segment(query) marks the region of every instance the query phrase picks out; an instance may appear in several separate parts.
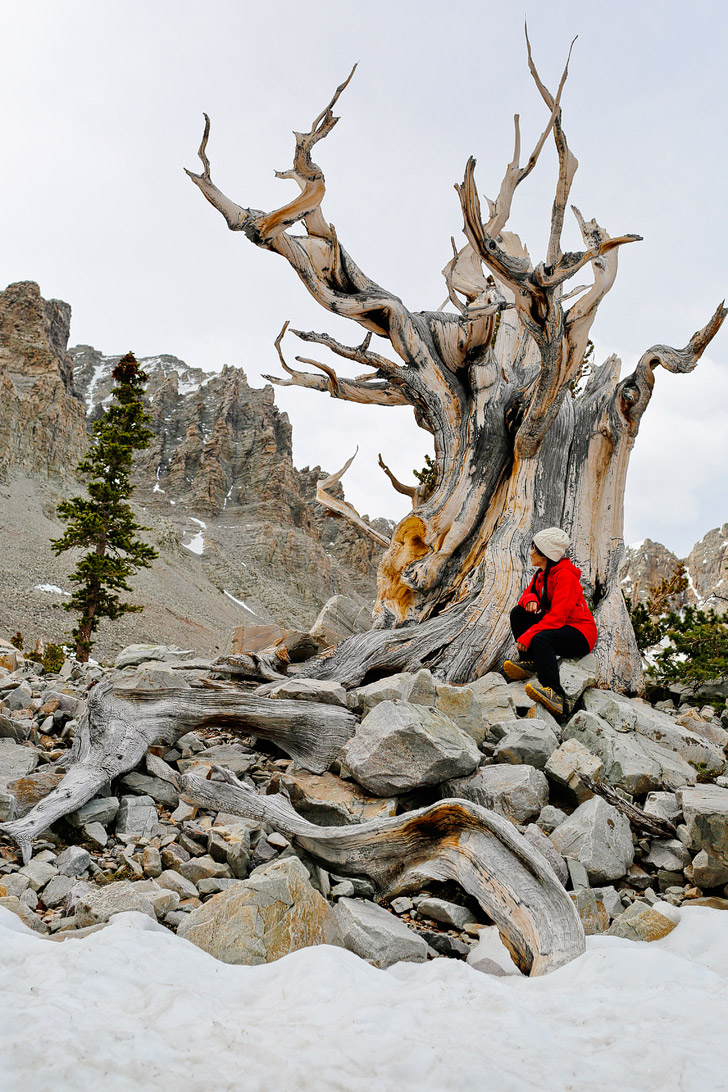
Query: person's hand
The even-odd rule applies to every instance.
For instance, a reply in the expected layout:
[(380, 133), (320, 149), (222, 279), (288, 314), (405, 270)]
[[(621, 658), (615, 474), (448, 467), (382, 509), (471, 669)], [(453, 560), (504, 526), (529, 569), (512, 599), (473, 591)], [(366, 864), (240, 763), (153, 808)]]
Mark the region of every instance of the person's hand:
[(525, 610), (530, 613), (536, 613), (538, 610), (538, 604), (534, 601), (529, 601), (525, 606)]
[(520, 653), (524, 653), (527, 651), (527, 647), (521, 642), (517, 640), (517, 648)]

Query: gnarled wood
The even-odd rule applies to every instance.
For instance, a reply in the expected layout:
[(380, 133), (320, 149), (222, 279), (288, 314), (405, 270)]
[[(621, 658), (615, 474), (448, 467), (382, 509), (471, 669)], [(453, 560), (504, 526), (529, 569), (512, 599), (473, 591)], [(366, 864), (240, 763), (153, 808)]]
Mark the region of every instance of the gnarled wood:
[[(419, 424), (433, 435), (435, 458), (433, 488), (412, 492), (412, 511), (397, 525), (380, 564), (373, 634), (355, 636), (334, 657), (307, 669), (324, 676), (360, 682), (369, 670), (393, 670), (423, 662), (450, 681), (465, 681), (497, 665), (512, 648), (507, 616), (528, 576), (528, 552), (535, 531), (549, 525), (561, 525), (573, 540), (572, 558), (580, 565), (600, 630), (597, 652), (601, 683), (633, 693), (642, 689), (641, 663), (620, 592), (618, 573), (622, 557), (623, 496), (629, 456), (658, 364), (676, 373), (691, 370), (727, 314), (721, 307), (683, 351), (659, 345), (645, 353), (634, 375), (620, 382), (618, 361), (611, 357), (584, 386), (582, 379), (591, 330), (599, 305), (614, 284), (620, 247), (641, 238), (633, 233), (612, 237), (597, 221), (572, 208), (584, 243), (579, 252), (562, 251), (563, 226), (578, 163), (566, 140), (561, 102), (568, 71), (568, 60), (554, 95), (538, 74), (527, 36), (528, 66), (549, 117), (524, 166), (520, 163), (520, 121), (515, 118), (515, 147), (497, 195), (484, 218), (475, 181), (475, 158), (469, 159), (458, 191), (466, 241), (443, 269), (451, 311), (411, 312), (396, 294), (376, 284), (358, 267), (323, 214), (324, 172), (310, 161), (311, 146), (334, 127), (332, 108), (345, 83), (305, 134), (297, 134), (293, 170), (279, 176), (296, 180), (302, 195), (269, 215), (231, 202), (212, 181), (207, 151), (209, 120), (200, 151), (203, 173), (189, 176), (234, 231), (243, 231), (255, 245), (285, 257), (313, 297), (328, 311), (353, 320), (370, 333), (353, 349), (323, 334), (298, 334), (344, 359), (372, 369), (364, 375), (349, 379), (319, 360), (298, 357), (318, 374), (288, 368), (276, 342), (287, 382), (359, 402), (412, 406)], [(558, 167), (545, 259), (534, 263), (521, 239), (508, 228), (515, 190), (531, 173), (548, 139), (554, 138)], [(373, 331), (389, 341), (394, 359), (371, 352), (369, 336)], [(591, 282), (567, 292), (567, 282), (583, 269), (591, 272)], [(358, 514), (343, 508), (340, 514), (360, 527)], [(306, 235), (288, 233), (295, 223), (302, 223)]]
[(324, 866), (346, 875), (369, 877), (383, 895), (393, 895), (421, 888), (424, 879), (454, 880), (475, 898), (496, 924), (517, 965), (525, 974), (540, 975), (560, 967), (585, 951), (584, 932), (575, 906), (545, 860), (506, 819), (469, 801), (452, 799), (392, 818), (378, 819), (348, 827), (319, 827), (301, 818), (283, 795), (260, 797), (226, 770), (215, 767), (223, 782), (207, 780), (203, 773), (193, 771), (178, 777), (177, 786), (188, 802), (269, 823)]
[(31, 854), (32, 841), (57, 820), (81, 807), (115, 778), (135, 768), (155, 740), (172, 744), (188, 731), (213, 724), (271, 740), (305, 768), (315, 773), (325, 773), (355, 729), (356, 716), (341, 707), (305, 701), (269, 700), (240, 692), (171, 688), (164, 690), (124, 690), (124, 696), (114, 692), (111, 679), (98, 684), (90, 693), (86, 712), (77, 727), (68, 763), (70, 767), (59, 785), (20, 819), (0, 825), (0, 831), (15, 840), (27, 862)]

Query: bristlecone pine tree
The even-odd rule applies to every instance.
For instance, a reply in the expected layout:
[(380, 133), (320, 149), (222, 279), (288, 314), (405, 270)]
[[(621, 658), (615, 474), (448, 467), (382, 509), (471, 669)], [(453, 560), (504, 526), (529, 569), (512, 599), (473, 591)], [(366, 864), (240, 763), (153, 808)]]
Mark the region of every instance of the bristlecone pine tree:
[(127, 579), (139, 568), (147, 568), (158, 555), (156, 550), (135, 536), (145, 528), (138, 523), (127, 501), (134, 489), (130, 479), (135, 451), (146, 448), (154, 433), (147, 427), (148, 416), (143, 407), (142, 398), (148, 377), (140, 368), (131, 352), (119, 361), (112, 374), (117, 384), (112, 392), (113, 400), (102, 418), (94, 424), (89, 453), (77, 466), (78, 473), (90, 476), (86, 497), (75, 497), (58, 504), (57, 513), (68, 526), (64, 534), (50, 543), (56, 555), (73, 548), (87, 549), (69, 579), (77, 586), (65, 608), (78, 614), (80, 619), (73, 633), (77, 660), (87, 662), (92, 645), (91, 636), (102, 618), (117, 619), (126, 613), (142, 611), (142, 606), (122, 602), (118, 593), (131, 590)]
[[(329, 364), (299, 356), (315, 373), (289, 367), (281, 350), (287, 322), (275, 344), (286, 376), (272, 381), (314, 389), (351, 402), (413, 407), (417, 422), (432, 434), (435, 452), (433, 482), (420, 489), (401, 484), (379, 458), (394, 487), (412, 498), (412, 508), (388, 541), (342, 501), (325, 493), (344, 471), (320, 483), (319, 500), (386, 547), (379, 569), (373, 631), (345, 640), (332, 655), (306, 667), (306, 673), (352, 685), (369, 676), (427, 666), (443, 679), (461, 683), (496, 667), (513, 648), (508, 616), (527, 578), (529, 547), (535, 531), (556, 524), (567, 530), (600, 631), (596, 650), (601, 682), (631, 693), (643, 687), (640, 660), (618, 581), (623, 555), (623, 497), (629, 456), (660, 366), (675, 374), (692, 370), (728, 313), (721, 305), (682, 350), (656, 344), (643, 354), (633, 374), (620, 380), (620, 362), (616, 356), (589, 370), (589, 336), (600, 303), (614, 284), (620, 247), (641, 238), (635, 235), (615, 236), (571, 206), (584, 244), (576, 253), (562, 250), (562, 231), (577, 163), (563, 129), (561, 103), (568, 62), (555, 95), (544, 85), (527, 46), (529, 68), (548, 113), (546, 124), (524, 166), (520, 165), (520, 129), (515, 117), (515, 148), (498, 193), (483, 218), (471, 157), (458, 190), (466, 240), (443, 269), (449, 301), (438, 311), (410, 312), (396, 293), (373, 282), (356, 264), (321, 211), (326, 188), (323, 171), (312, 159), (313, 148), (338, 122), (332, 111), (351, 75), (306, 132), (297, 133), (292, 168), (276, 175), (295, 183), (300, 191), (292, 201), (269, 213), (236, 204), (213, 183), (207, 151), (210, 127), (208, 116), (199, 153), (203, 171), (188, 175), (233, 231), (242, 232), (256, 246), (284, 257), (323, 309), (354, 321), (367, 332), (361, 345), (347, 346), (322, 333), (291, 331), (306, 342), (324, 347), (366, 373), (345, 378)], [(555, 140), (558, 168), (546, 256), (536, 265), (518, 236), (506, 228), (516, 187), (530, 174), (548, 138)], [(567, 291), (567, 282), (580, 271), (591, 272), (590, 282)], [(372, 333), (388, 342), (386, 354), (370, 348)]]

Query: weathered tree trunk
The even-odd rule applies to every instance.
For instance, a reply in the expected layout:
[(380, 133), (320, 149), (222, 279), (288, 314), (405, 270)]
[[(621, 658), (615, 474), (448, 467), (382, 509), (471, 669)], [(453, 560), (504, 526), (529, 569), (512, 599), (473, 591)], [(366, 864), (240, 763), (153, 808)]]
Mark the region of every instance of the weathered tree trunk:
[[(623, 498), (629, 454), (652, 389), (654, 368), (690, 371), (728, 313), (721, 307), (683, 351), (657, 345), (644, 354), (634, 375), (619, 382), (619, 363), (613, 356), (584, 382), (591, 328), (599, 305), (616, 278), (618, 247), (640, 238), (634, 235), (615, 237), (573, 208), (585, 244), (582, 252), (562, 252), (562, 227), (577, 164), (563, 133), (560, 104), (568, 63), (555, 96), (543, 85), (528, 49), (529, 68), (549, 112), (548, 122), (525, 166), (521, 167), (518, 116), (514, 155), (486, 221), (482, 217), (471, 158), (459, 190), (466, 242), (443, 270), (452, 312), (410, 312), (397, 296), (372, 282), (349, 256), (320, 210), (325, 191), (323, 171), (310, 159), (313, 148), (337, 123), (332, 110), (348, 81), (343, 83), (307, 133), (297, 134), (293, 168), (278, 175), (296, 182), (302, 192), (294, 201), (268, 214), (232, 203), (212, 182), (207, 154), (209, 118), (200, 150), (203, 174), (187, 173), (233, 231), (243, 231), (255, 245), (283, 255), (324, 309), (354, 320), (368, 332), (361, 346), (349, 347), (324, 334), (294, 331), (300, 338), (370, 370), (355, 378), (342, 377), (328, 364), (302, 356), (296, 359), (320, 370), (318, 375), (288, 366), (280, 346), (288, 324), (275, 343), (287, 378), (273, 381), (312, 388), (346, 400), (392, 406), (409, 405), (435, 442), (434, 479), (431, 488), (412, 491), (413, 508), (396, 528), (379, 567), (374, 634), (353, 639), (311, 671), (348, 682), (360, 681), (368, 672), (426, 663), (445, 679), (462, 682), (497, 665), (511, 645), (507, 616), (527, 578), (528, 547), (537, 529), (558, 524), (573, 538), (572, 558), (580, 565), (601, 633), (597, 650), (602, 682), (630, 692), (642, 689), (640, 661), (619, 589), (618, 574), (623, 554)], [(548, 137), (555, 140), (559, 165), (546, 259), (535, 267), (518, 236), (506, 230), (515, 189), (530, 174)], [(369, 349), (372, 332), (388, 339), (397, 362)], [(351, 507), (338, 501), (331, 508), (366, 531), (366, 524)], [(586, 266), (593, 280), (565, 294), (565, 283)], [(288, 233), (301, 222), (306, 235)]]
[(391, 896), (419, 889), (430, 880), (453, 880), (476, 899), (497, 926), (517, 965), (524, 973), (536, 976), (554, 970), (585, 951), (584, 930), (573, 902), (544, 859), (506, 818), (465, 800), (451, 799), (392, 818), (377, 819), (347, 827), (320, 827), (301, 818), (281, 795), (261, 797), (236, 779), (229, 771), (217, 768), (224, 782), (206, 780), (205, 774), (192, 772), (176, 778), (176, 785), (190, 803), (268, 822), (326, 867), (348, 875), (369, 877), (381, 893)]

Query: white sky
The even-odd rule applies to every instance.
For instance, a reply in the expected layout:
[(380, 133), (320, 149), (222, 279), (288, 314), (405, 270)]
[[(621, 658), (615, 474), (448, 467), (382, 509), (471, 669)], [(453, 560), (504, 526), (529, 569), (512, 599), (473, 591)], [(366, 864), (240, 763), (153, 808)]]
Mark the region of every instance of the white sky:
[[(45, 296), (66, 299), (73, 307), (71, 344), (90, 343), (104, 352), (171, 353), (204, 368), (243, 366), (253, 386), (278, 369), (273, 341), (284, 320), (357, 342), (360, 328), (329, 316), (312, 301), (285, 262), (231, 233), (182, 172), (183, 165), (196, 170), (203, 109), (213, 118), (209, 151), (214, 179), (236, 202), (270, 210), (290, 199), (295, 184), (274, 180), (272, 171), (290, 166), (294, 128), (307, 128), (356, 60), (360, 67), (336, 109), (342, 120), (314, 156), (328, 178), (324, 212), (359, 265), (414, 309), (437, 308), (445, 295), (441, 272), (462, 225), (454, 184), (471, 153), (477, 156), (479, 189), (494, 197), (512, 149), (512, 114), (521, 113), (524, 156), (545, 124), (545, 108), (528, 75), (522, 31), (525, 12), (537, 63), (547, 84), (556, 85), (571, 36), (578, 34), (563, 102), (565, 131), (580, 164), (571, 197), (587, 218), (594, 216), (613, 234), (639, 232), (645, 241), (622, 249), (619, 278), (592, 328), (599, 360), (614, 350), (627, 371), (654, 342), (683, 346), (728, 291), (721, 255), (726, 240), (725, 195), (726, 14), (721, 6), (699, 0), (688, 7), (669, 0), (497, 4), (491, 0), (371, 0), (365, 5), (339, 0), (192, 3), (187, 0), (128, 0), (114, 5), (83, 0), (0, 0), (0, 145), (4, 159), (0, 197), (0, 287), (16, 280), (37, 279)], [(683, 555), (707, 530), (728, 520), (728, 333), (724, 329), (692, 376), (661, 372), (633, 454), (626, 504), (626, 540), (654, 537)], [(406, 410), (350, 406), (313, 392), (279, 389), (276, 400), (294, 422), (294, 461), (338, 470), (359, 443), (360, 453), (343, 484), (359, 511), (401, 517), (406, 507), (375, 466), (377, 451), (407, 481), (431, 444)], [(543, 254), (555, 176), (551, 147), (517, 195), (509, 227), (521, 235), (536, 260)], [(307, 349), (288, 341), (288, 359)], [(581, 245), (574, 227), (566, 245)]]

